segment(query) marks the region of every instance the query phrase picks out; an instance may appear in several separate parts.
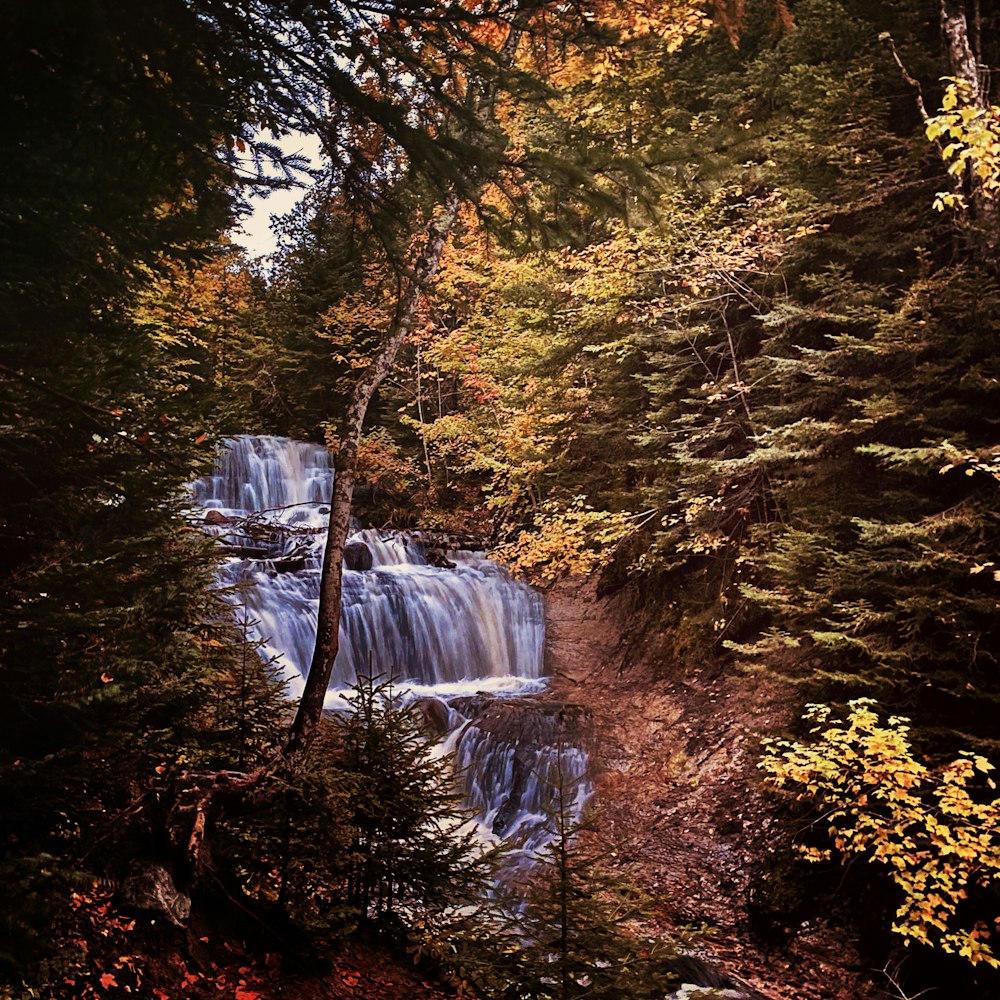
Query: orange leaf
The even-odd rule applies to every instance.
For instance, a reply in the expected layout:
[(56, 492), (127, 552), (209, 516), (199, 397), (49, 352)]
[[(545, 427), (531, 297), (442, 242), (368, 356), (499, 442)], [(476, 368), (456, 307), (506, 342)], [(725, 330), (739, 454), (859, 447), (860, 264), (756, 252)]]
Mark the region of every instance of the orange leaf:
[(102, 988), (106, 989), (112, 986), (117, 986), (118, 984), (115, 976), (110, 973), (104, 973), (101, 977), (100, 981)]

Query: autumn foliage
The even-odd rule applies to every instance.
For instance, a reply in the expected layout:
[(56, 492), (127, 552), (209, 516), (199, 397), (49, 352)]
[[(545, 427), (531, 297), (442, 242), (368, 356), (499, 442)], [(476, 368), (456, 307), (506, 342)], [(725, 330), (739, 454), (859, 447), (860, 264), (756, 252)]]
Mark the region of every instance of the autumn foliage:
[(819, 812), (811, 827), (825, 832), (825, 844), (817, 846), (811, 839), (799, 847), (805, 859), (819, 862), (837, 854), (846, 863), (855, 857), (885, 868), (901, 894), (893, 930), (908, 943), (929, 944), (977, 963), (1000, 967), (990, 939), (1000, 925), (1000, 914), (991, 924), (980, 918), (967, 925), (962, 905), (971, 893), (996, 885), (1000, 877), (1000, 799), (994, 796), (996, 785), (989, 773), (996, 769), (986, 758), (969, 752), (941, 767), (930, 767), (913, 756), (907, 720), (892, 715), (882, 723), (875, 703), (869, 699), (854, 699), (845, 720), (837, 719), (827, 705), (811, 705), (804, 717), (813, 724), (808, 742), (767, 739), (760, 764), (770, 785), (811, 804)]

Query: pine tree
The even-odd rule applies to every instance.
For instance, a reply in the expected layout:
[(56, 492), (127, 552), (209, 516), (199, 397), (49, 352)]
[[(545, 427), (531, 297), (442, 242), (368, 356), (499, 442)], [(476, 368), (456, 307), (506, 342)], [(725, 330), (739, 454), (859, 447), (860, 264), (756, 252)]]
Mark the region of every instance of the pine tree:
[[(648, 917), (647, 902), (633, 884), (609, 864), (612, 852), (593, 837), (597, 821), (596, 815), (576, 816), (578, 783), (569, 781), (561, 764), (557, 767), (549, 822), (553, 840), (535, 856), (525, 875), (520, 897), (509, 901), (515, 911), (506, 930), (494, 943), (493, 968), (481, 988), (485, 996), (502, 1000), (570, 1000), (577, 997), (598, 1000), (638, 1000), (660, 998), (677, 984), (669, 963), (679, 953), (674, 943), (642, 936), (641, 922)], [(563, 746), (555, 748), (562, 761)]]
[(419, 920), (426, 926), (452, 909), (473, 903), (483, 890), (487, 863), (471, 832), (463, 827), (467, 818), (460, 809), (450, 758), (433, 755), (427, 737), (412, 710), (396, 704), (391, 681), (362, 675), (348, 698), (349, 712), (337, 718), (339, 744), (332, 760), (348, 790), (350, 845), (345, 900), (356, 912), (360, 922), (384, 928)]

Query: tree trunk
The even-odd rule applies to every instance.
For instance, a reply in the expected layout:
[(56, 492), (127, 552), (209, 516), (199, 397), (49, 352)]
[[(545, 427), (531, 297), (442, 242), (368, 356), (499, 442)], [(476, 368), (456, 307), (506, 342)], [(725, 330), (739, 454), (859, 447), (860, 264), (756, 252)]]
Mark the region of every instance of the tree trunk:
[(941, 0), (941, 25), (946, 44), (952, 76), (964, 82), (969, 88), (971, 103), (981, 106), (981, 92), (978, 61), (970, 43), (967, 17), (964, 0)]
[[(990, 96), (981, 77), (981, 64), (976, 50), (970, 40), (969, 21), (964, 0), (941, 0), (941, 27), (946, 46), (952, 76), (967, 86), (970, 104), (981, 110), (988, 109)], [(996, 201), (986, 193), (979, 178), (970, 169), (968, 183), (969, 198), (975, 220), (979, 228), (978, 239), (980, 252), (987, 263), (996, 266), (1000, 252), (1000, 215)], [(977, 30), (978, 11), (972, 25)]]
[(423, 249), (408, 280), (392, 326), (377, 356), (354, 386), (344, 422), (344, 429), (336, 462), (328, 536), (322, 568), (316, 643), (306, 682), (285, 749), (285, 755), (292, 758), (307, 750), (313, 739), (323, 711), (325, 698), (339, 646), (343, 560), (349, 527), (359, 441), (368, 407), (375, 392), (390, 372), (398, 351), (412, 329), (421, 298), (436, 273), (449, 234), (457, 216), (461, 202), (457, 193), (448, 195), (428, 228)]
[[(344, 550), (348, 533), (359, 440), (368, 406), (375, 391), (389, 373), (399, 349), (411, 331), (421, 298), (436, 274), (444, 248), (462, 203), (459, 193), (452, 191), (445, 199), (428, 228), (423, 249), (411, 272), (398, 305), (395, 319), (378, 355), (354, 387), (344, 422), (331, 501), (330, 524), (321, 575), (316, 644), (302, 696), (282, 756), (287, 765), (308, 750), (316, 734), (339, 645)], [(523, 0), (499, 52), (499, 63), (503, 68), (511, 65), (535, 7), (534, 0)], [(485, 127), (494, 122), (498, 84), (495, 80), (490, 86), (468, 90), (468, 103), (480, 125)], [(480, 189), (485, 179), (479, 175), (471, 186), (472, 190)]]

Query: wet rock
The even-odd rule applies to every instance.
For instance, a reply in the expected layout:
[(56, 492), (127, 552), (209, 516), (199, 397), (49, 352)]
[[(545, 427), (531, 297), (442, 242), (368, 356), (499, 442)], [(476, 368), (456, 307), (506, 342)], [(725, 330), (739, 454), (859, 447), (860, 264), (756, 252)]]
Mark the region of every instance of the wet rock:
[(346, 569), (354, 571), (366, 571), (372, 569), (373, 563), (373, 556), (371, 550), (365, 543), (356, 541), (346, 544), (344, 555), (344, 562)]
[(299, 572), (305, 568), (305, 561), (304, 557), (292, 557), (286, 559), (278, 560), (274, 560), (272, 566), (277, 574), (293, 572)]
[(452, 706), (472, 720), (477, 728), (504, 742), (537, 748), (554, 746), (561, 742), (573, 746), (585, 741), (591, 716), (589, 709), (569, 702), (540, 702), (531, 698), (510, 698), (498, 699), (486, 694), (453, 699)]
[(220, 511), (214, 509), (210, 509), (205, 512), (204, 523), (210, 525), (223, 525), (231, 523), (232, 519), (228, 517)]
[(429, 565), (444, 569), (455, 569), (456, 563), (447, 558), (444, 550), (436, 547), (429, 547), (425, 549), (425, 557)]
[(162, 917), (176, 926), (182, 926), (191, 914), (191, 898), (176, 888), (170, 873), (163, 865), (151, 862), (135, 861), (128, 876), (122, 886), (119, 895), (121, 905), (125, 908)]
[(452, 724), (450, 711), (448, 705), (439, 698), (424, 698), (414, 702), (414, 708), (421, 713), (429, 731), (434, 735), (441, 736), (448, 732)]

